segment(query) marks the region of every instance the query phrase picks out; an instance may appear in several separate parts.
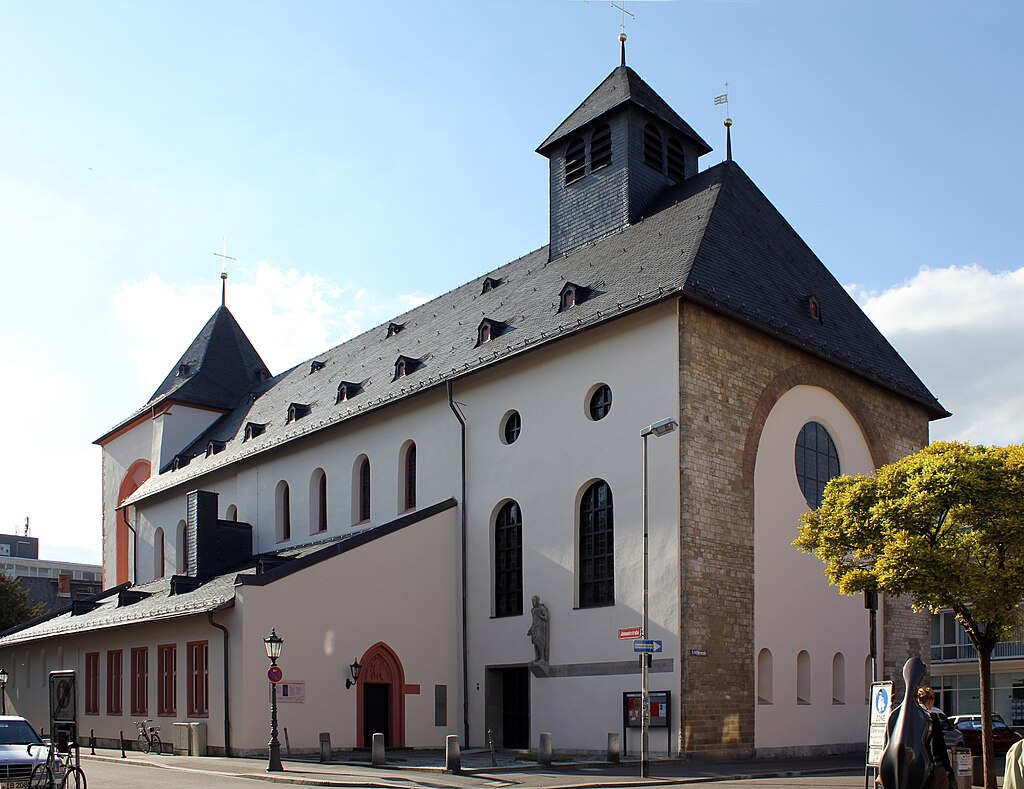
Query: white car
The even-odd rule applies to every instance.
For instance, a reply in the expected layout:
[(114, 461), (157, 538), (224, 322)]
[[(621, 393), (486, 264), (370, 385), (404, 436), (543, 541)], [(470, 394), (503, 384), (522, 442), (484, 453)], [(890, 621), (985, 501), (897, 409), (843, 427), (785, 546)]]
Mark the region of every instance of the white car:
[(0, 716), (0, 789), (27, 789), (31, 773), (35, 764), (46, 761), (47, 748), (43, 741), (31, 725), (25, 718), (16, 716)]

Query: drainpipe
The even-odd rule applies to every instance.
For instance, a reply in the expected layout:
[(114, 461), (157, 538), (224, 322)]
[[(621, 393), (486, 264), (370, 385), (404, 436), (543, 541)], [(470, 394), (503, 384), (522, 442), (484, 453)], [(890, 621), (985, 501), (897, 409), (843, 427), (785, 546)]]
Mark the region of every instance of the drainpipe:
[(231, 757), (230, 736), (231, 727), (230, 723), (229, 684), (229, 632), (226, 627), (214, 621), (213, 616), (214, 612), (210, 611), (206, 613), (210, 625), (223, 632), (223, 661), (224, 709), (224, 730), (225, 756)]
[(122, 516), (124, 520), (125, 524), (132, 534), (132, 576), (130, 580), (133, 585), (138, 584), (138, 534), (136, 529), (131, 522), (129, 518), (130, 505), (126, 505), (121, 508), (123, 512)]
[(449, 379), (447, 386), (448, 404), (460, 424), (461, 440), (461, 577), (462, 658), (463, 668), (462, 677), (464, 732), (466, 747), (470, 746), (468, 655), (467, 594), (467, 507), (466, 446), (466, 422), (460, 408), (454, 401), (452, 384)]

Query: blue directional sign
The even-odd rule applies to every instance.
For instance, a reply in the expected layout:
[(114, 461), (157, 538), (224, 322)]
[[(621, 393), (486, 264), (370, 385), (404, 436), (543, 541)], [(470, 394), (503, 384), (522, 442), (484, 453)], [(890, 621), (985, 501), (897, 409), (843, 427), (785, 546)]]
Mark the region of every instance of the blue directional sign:
[(633, 640), (633, 648), (635, 653), (661, 653), (663, 650), (663, 643), (661, 640), (639, 639)]

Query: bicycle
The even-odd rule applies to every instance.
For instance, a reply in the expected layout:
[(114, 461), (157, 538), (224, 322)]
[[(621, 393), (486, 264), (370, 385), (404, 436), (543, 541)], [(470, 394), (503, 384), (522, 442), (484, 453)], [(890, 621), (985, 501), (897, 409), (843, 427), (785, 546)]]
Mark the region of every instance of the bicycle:
[[(28, 785), (30, 789), (87, 789), (87, 781), (84, 771), (78, 766), (70, 762), (69, 758), (61, 754), (53, 742), (45, 743), (41, 744), (48, 749), (46, 761), (36, 764), (31, 773)], [(40, 743), (28, 744), (28, 753), (31, 758), (33, 746)]]
[(140, 752), (149, 753), (154, 750), (159, 755), (162, 751), (162, 743), (159, 734), (160, 727), (147, 725), (151, 723), (153, 719), (147, 719), (143, 721), (135, 721), (139, 731), (137, 741)]

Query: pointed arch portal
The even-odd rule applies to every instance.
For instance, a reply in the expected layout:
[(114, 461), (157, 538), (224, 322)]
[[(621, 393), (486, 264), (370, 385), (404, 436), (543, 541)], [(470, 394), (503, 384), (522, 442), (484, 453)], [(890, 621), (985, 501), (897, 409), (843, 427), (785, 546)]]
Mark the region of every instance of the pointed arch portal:
[(357, 743), (363, 747), (371, 747), (374, 732), (384, 733), (386, 747), (405, 747), (405, 695), (409, 690), (405, 684), (404, 668), (395, 651), (382, 641), (367, 649), (359, 661), (362, 667), (357, 684)]

